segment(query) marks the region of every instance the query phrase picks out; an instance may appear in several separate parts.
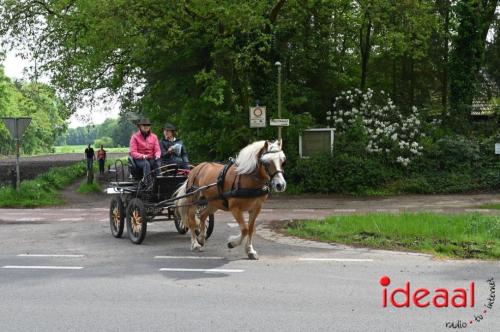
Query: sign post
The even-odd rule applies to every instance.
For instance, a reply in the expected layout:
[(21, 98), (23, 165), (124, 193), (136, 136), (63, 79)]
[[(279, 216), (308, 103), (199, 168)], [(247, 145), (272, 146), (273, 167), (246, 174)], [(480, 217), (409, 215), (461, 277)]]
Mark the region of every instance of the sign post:
[(15, 142), (16, 148), (16, 190), (19, 190), (20, 184), (20, 170), (19, 166), (20, 148), (22, 138), (25, 131), (31, 121), (31, 117), (16, 117), (18, 118), (10, 117), (3, 117), (2, 119), (5, 125), (6, 126)]
[[(278, 89), (277, 93), (278, 105), (278, 118), (281, 118), (281, 64), (278, 60), (275, 64), (276, 67), (277, 65), (278, 73)], [(278, 140), (281, 140), (281, 135), (282, 133), (281, 126), (278, 126)]]

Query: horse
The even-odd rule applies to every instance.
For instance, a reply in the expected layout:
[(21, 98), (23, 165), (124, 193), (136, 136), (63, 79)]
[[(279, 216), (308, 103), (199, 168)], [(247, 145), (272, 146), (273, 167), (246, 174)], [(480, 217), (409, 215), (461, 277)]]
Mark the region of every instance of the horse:
[[(174, 194), (176, 207), (176, 212), (180, 217), (183, 225), (189, 227), (191, 234), (191, 251), (202, 251), (205, 241), (205, 221), (208, 215), (214, 213), (218, 210), (230, 211), (239, 225), (241, 234), (229, 237), (227, 247), (234, 248), (244, 243), (247, 256), (250, 260), (258, 259), (258, 254), (252, 244), (252, 239), (255, 229), (255, 223), (263, 204), (267, 200), (269, 192), (269, 183), (273, 191), (280, 192), (286, 191), (286, 184), (283, 168), (286, 157), (282, 149), (282, 139), (275, 141), (269, 141), (265, 140), (253, 142), (242, 149), (234, 160), (225, 165), (212, 162), (204, 162), (192, 169), (187, 179)], [(247, 225), (244, 216), (244, 212), (248, 212), (249, 216)]]

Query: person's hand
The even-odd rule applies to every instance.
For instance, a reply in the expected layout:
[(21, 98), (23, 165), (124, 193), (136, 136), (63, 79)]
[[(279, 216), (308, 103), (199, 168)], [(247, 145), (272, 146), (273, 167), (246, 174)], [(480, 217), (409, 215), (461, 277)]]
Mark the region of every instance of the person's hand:
[(144, 160), (146, 160), (146, 155), (143, 155), (142, 158)]

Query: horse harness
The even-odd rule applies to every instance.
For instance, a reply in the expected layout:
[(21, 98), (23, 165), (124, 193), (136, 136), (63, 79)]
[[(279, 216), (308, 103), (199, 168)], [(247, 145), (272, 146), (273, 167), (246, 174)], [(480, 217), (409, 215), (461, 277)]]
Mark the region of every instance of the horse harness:
[[(218, 197), (200, 200), (205, 202), (212, 200), (221, 199), (223, 202), (223, 206), (227, 209), (229, 206), (228, 198), (238, 197), (241, 198), (253, 198), (263, 196), (269, 194), (270, 190), (268, 185), (265, 185), (261, 188), (241, 188), (241, 180), (240, 175), (237, 175), (234, 180), (230, 191), (224, 192), (223, 187), (228, 170), (235, 164), (234, 158), (230, 158), (218, 175), (216, 183), (211, 184), (207, 186), (217, 185), (218, 191)], [(269, 163), (264, 163), (260, 158), (258, 162), (264, 165), (266, 173), (269, 177), (268, 183), (279, 173), (283, 174), (283, 170), (277, 170), (273, 173), (270, 172)], [(187, 191), (188, 195), (194, 191), (198, 190), (198, 187), (193, 183)], [(277, 150), (275, 151), (267, 151), (263, 153), (261, 157), (266, 154), (281, 152), (281, 150)]]
[(253, 198), (263, 196), (269, 194), (269, 187), (266, 185), (261, 188), (241, 188), (241, 180), (240, 175), (237, 175), (232, 183), (231, 190), (227, 192), (223, 192), (223, 188), (226, 176), (229, 169), (234, 165), (234, 161), (231, 157), (228, 162), (224, 166), (217, 178), (218, 198), (223, 201), (223, 206), (227, 209), (229, 206), (228, 198), (238, 197), (241, 198)]

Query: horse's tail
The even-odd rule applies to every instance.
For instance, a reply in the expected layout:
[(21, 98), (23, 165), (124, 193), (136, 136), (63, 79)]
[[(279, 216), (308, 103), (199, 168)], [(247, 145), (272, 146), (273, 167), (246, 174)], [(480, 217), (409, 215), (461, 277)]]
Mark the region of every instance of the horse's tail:
[[(176, 208), (174, 213), (179, 217), (181, 221), (181, 225), (186, 228), (188, 227), (188, 217), (189, 209), (192, 205), (190, 203), (190, 199), (192, 200), (191, 196), (180, 198), (175, 200), (175, 204)], [(173, 197), (175, 198), (185, 196), (187, 193), (188, 179), (174, 192)], [(195, 220), (197, 225), (199, 225), (200, 221), (199, 217), (195, 214)], [(199, 194), (195, 195), (198, 196)]]
[[(187, 227), (188, 223), (188, 210), (189, 206), (187, 205), (188, 201), (188, 197), (186, 197), (175, 200), (176, 209), (175, 210), (176, 215), (181, 219), (181, 224), (185, 227)], [(179, 197), (185, 196), (187, 193), (188, 180), (186, 180), (175, 192), (173, 196), (176, 198)]]

